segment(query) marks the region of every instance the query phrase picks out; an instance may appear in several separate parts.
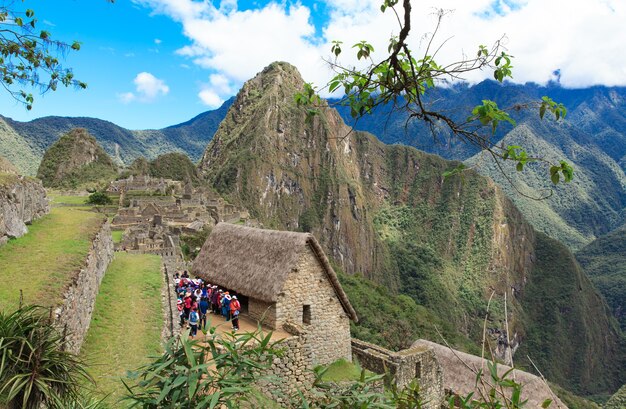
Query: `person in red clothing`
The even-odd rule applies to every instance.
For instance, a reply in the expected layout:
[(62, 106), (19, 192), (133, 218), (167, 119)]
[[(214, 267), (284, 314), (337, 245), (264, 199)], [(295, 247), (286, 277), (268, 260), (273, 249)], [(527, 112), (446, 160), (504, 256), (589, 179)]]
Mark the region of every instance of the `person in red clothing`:
[(193, 302), (190, 292), (187, 292), (183, 300), (183, 309), (184, 321), (188, 321)]
[(233, 296), (230, 303), (230, 314), (232, 321), (233, 330), (235, 331), (239, 330), (239, 316), (241, 308), (241, 307), (240, 303), (236, 296)]

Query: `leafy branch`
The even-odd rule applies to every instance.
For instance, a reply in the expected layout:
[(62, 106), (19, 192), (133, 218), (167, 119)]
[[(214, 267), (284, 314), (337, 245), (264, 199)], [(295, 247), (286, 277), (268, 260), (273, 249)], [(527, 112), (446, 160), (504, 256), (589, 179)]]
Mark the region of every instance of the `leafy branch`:
[(72, 70), (61, 65), (60, 58), (65, 56), (69, 51), (79, 51), (82, 44), (76, 41), (69, 43), (53, 39), (51, 33), (45, 30), (37, 30), (38, 21), (33, 10), (29, 8), (23, 12), (16, 12), (14, 2), (2, 2), (0, 6), (0, 84), (14, 99), (25, 105), (26, 109), (31, 110), (35, 99), (32, 93), (25, 89), (30, 88), (37, 88), (41, 94), (51, 91), (55, 91), (59, 86), (72, 87), (83, 89), (87, 87), (86, 83), (76, 79)]
[[(476, 55), (443, 65), (437, 63), (437, 55), (447, 40), (435, 49), (434, 42), (446, 12), (442, 10), (438, 12), (436, 26), (421, 57), (416, 58), (407, 43), (411, 27), (411, 0), (384, 0), (380, 8), (383, 13), (391, 9), (399, 24), (399, 35), (390, 37), (386, 58), (378, 62), (372, 60), (373, 46), (365, 41), (354, 44), (357, 60), (370, 61), (366, 68), (359, 69), (342, 65), (338, 60), (344, 51), (342, 41), (333, 41), (331, 49), (333, 60), (326, 60), (335, 72), (334, 77), (322, 88), (331, 93), (342, 90), (344, 95), (338, 104), (349, 106), (351, 116), (357, 120), (381, 105), (392, 104), (392, 111), (400, 110), (408, 114), (407, 122), (414, 120), (424, 121), (430, 128), (432, 134), (436, 138), (437, 128), (443, 125), (457, 138), (490, 153), (509, 182), (515, 187), (514, 183), (498, 162), (515, 161), (517, 171), (522, 171), (528, 162), (544, 162), (550, 164), (550, 176), (553, 183), (568, 182), (573, 178), (573, 168), (564, 161), (554, 164), (541, 157), (532, 158), (520, 147), (499, 146), (493, 136), (502, 122), (515, 126), (515, 122), (508, 113), (512, 110), (537, 108), (542, 119), (546, 113), (551, 113), (557, 121), (563, 119), (567, 112), (566, 107), (545, 96), (541, 101), (529, 104), (518, 104), (506, 109), (499, 108), (495, 101), (483, 100), (481, 105), (475, 107), (465, 121), (457, 121), (445, 113), (429, 108), (424, 99), (426, 93), (440, 84), (463, 79), (465, 74), (478, 70), (492, 69), (494, 79), (501, 83), (512, 76), (513, 56), (507, 53), (502, 43), (503, 37), (490, 47), (479, 45)], [(311, 84), (306, 84), (304, 90), (296, 95), (296, 104), (306, 107), (308, 116), (316, 116), (323, 105), (317, 93), (318, 89)], [(459, 168), (448, 177), (465, 169)], [(487, 126), (491, 132), (483, 131)]]

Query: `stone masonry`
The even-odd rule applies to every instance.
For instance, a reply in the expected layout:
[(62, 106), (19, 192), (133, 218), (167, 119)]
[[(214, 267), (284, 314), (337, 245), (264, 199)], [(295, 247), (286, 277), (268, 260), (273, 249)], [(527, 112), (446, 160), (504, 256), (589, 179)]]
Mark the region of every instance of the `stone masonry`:
[(105, 222), (93, 241), (84, 265), (75, 275), (73, 280), (65, 291), (63, 304), (54, 310), (56, 323), (60, 329), (66, 333), (68, 338), (68, 350), (75, 353), (79, 352), (87, 333), (91, 320), (96, 298), (100, 284), (108, 266), (112, 259), (114, 254), (109, 222)]
[(27, 233), (27, 225), (36, 219), (49, 212), (49, 205), (45, 190), (40, 182), (32, 179), (14, 175), (3, 175), (4, 179), (0, 179), (0, 245), (4, 244), (11, 238), (20, 237)]
[(411, 348), (397, 352), (393, 352), (379, 346), (352, 338), (352, 353), (363, 368), (379, 374), (388, 373), (393, 383), (399, 388), (403, 388), (416, 379), (419, 385), (419, 389), (423, 400), (422, 409), (439, 409), (444, 402), (445, 396), (443, 380), (443, 371), (432, 348), (420, 346)]
[(296, 269), (290, 273), (276, 304), (276, 326), (280, 327), (287, 322), (293, 322), (303, 326), (308, 334), (308, 341), (311, 347), (313, 364), (329, 364), (341, 358), (351, 361), (350, 336), (350, 320), (336, 296), (335, 290), (327, 278), (326, 273), (309, 246), (300, 255)]

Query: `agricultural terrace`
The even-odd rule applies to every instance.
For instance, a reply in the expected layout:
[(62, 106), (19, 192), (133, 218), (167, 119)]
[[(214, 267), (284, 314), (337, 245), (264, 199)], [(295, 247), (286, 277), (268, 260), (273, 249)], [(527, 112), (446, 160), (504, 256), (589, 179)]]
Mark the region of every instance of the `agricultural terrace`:
[(66, 206), (74, 203), (79, 200), (69, 196), (66, 200), (72, 203), (64, 203), (64, 197), (52, 201), (51, 213), (33, 222), (25, 236), (11, 240), (0, 248), (0, 309), (15, 309), (19, 304), (19, 289), (23, 291), (24, 303), (52, 306), (60, 303), (66, 287), (71, 281), (74, 274), (83, 266), (89, 251), (92, 241), (105, 219), (104, 215), (91, 211), (87, 206)]
[(124, 387), (120, 379), (125, 377), (127, 370), (133, 370), (148, 362), (150, 357), (161, 353), (161, 333), (163, 326), (163, 317), (161, 297), (162, 280), (161, 269), (161, 257), (154, 255), (137, 255), (118, 252), (109, 266), (101, 284), (90, 326), (85, 343), (80, 353), (88, 362), (91, 376), (97, 381), (96, 390), (100, 396), (110, 395), (107, 399), (110, 404), (115, 404), (123, 395)]

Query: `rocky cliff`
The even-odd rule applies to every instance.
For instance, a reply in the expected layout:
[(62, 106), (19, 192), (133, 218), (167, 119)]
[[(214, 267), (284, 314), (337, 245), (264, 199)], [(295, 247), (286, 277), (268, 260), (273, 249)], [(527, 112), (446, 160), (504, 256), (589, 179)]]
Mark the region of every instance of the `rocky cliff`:
[[(447, 332), (477, 343), (482, 338), (482, 320), (487, 312), (488, 300), (493, 293), (488, 315), (489, 332), (503, 359), (508, 351), (520, 347), (540, 361), (540, 367), (547, 368), (548, 376), (583, 392), (614, 388), (623, 376), (620, 334), (606, 313), (606, 306), (566, 249), (536, 233), (517, 209), (492, 181), (473, 172), (445, 180), (442, 175), (457, 164), (404, 146), (383, 144), (370, 134), (354, 131), (347, 127), (334, 109), (322, 107), (312, 119), (294, 103), (294, 94), (301, 89), (303, 82), (295, 68), (286, 63), (274, 63), (244, 85), (201, 159), (199, 167), (206, 180), (229, 200), (246, 208), (267, 227), (313, 232), (337, 265), (349, 273), (359, 273), (413, 299), (445, 324)], [(528, 289), (545, 287), (560, 295), (540, 304)], [(559, 351), (555, 346), (571, 342), (576, 339), (575, 347)], [(577, 365), (582, 356), (593, 361), (588, 365)], [(525, 363), (525, 355), (515, 362)]]
[(11, 238), (19, 237), (27, 233), (27, 225), (36, 219), (47, 213), (49, 209), (48, 201), (45, 190), (40, 181), (29, 178), (7, 173), (0, 173), (0, 245), (4, 244)]

